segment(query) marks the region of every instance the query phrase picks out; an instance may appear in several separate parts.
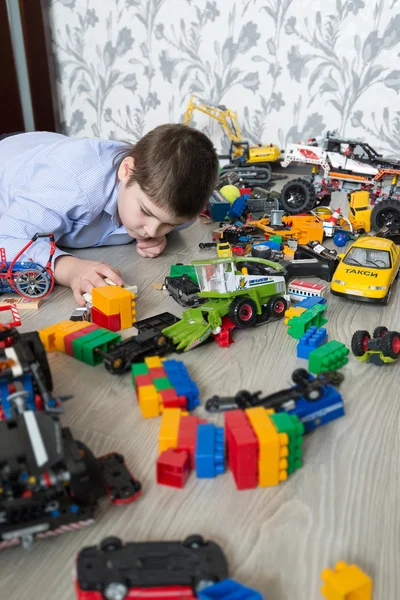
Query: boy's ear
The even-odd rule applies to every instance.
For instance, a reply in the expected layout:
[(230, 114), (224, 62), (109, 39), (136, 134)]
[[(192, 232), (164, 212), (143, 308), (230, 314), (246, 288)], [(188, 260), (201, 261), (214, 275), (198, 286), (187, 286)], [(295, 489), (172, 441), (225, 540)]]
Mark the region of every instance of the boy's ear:
[(128, 157), (124, 158), (119, 167), (118, 172), (118, 178), (121, 182), (126, 184), (130, 178), (133, 170), (134, 170), (134, 161), (133, 157)]

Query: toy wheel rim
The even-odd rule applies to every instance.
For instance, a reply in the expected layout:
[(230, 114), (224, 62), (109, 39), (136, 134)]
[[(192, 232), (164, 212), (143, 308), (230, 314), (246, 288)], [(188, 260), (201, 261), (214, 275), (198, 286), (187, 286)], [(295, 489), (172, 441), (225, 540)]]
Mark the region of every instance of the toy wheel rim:
[(370, 339), (370, 337), (368, 336), (364, 336), (364, 338), (362, 340), (362, 348), (364, 352), (367, 352), (368, 350), (368, 343)]
[(393, 338), (392, 343), (392, 351), (396, 354), (400, 354), (400, 338), (396, 336), (396, 337)]
[(285, 306), (283, 302), (280, 300), (279, 300), (275, 303), (274, 308), (274, 310), (276, 314), (280, 314), (285, 311)]
[(18, 274), (14, 281), (15, 288), (22, 296), (29, 298), (39, 298), (45, 296), (49, 291), (51, 283), (45, 272), (34, 269), (24, 271)]
[(245, 322), (249, 321), (252, 317), (253, 313), (252, 307), (250, 305), (246, 304), (242, 306), (241, 306), (239, 310), (239, 316), (241, 320)]
[(124, 584), (120, 583), (109, 583), (104, 590), (104, 597), (108, 600), (124, 600), (127, 596), (129, 590)]
[(289, 193), (287, 195), (285, 199), (287, 204), (291, 207), (295, 209), (302, 207), (305, 201), (305, 194), (303, 188), (299, 186), (293, 186)]
[(393, 226), (400, 226), (400, 217), (399, 212), (391, 208), (387, 208), (380, 211), (377, 217), (377, 223), (380, 228), (384, 226), (389, 223)]

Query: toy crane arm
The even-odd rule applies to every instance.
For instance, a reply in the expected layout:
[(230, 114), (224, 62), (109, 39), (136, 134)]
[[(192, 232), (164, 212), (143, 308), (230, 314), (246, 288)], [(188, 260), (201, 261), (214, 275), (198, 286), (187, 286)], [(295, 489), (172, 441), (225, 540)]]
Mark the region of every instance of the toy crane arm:
[(218, 105), (206, 102), (194, 95), (192, 95), (184, 116), (184, 124), (189, 125), (194, 111), (197, 110), (218, 121), (231, 142), (241, 142), (242, 138), (240, 128), (237, 119), (236, 113), (223, 105)]

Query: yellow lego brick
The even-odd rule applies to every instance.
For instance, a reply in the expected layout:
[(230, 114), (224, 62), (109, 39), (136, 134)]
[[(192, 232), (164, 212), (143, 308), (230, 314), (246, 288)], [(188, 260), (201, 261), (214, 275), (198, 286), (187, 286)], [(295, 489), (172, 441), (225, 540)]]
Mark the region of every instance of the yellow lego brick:
[(87, 321), (78, 322), (70, 321), (69, 324), (62, 327), (55, 332), (55, 349), (62, 352), (65, 352), (65, 347), (64, 338), (69, 334), (80, 330), (86, 328), (90, 325)]
[[(75, 322), (70, 320), (64, 320), (59, 323), (56, 323), (41, 330), (38, 330), (39, 336), (47, 352), (51, 352), (58, 349), (56, 339), (56, 333), (68, 330), (68, 328), (75, 324)], [(87, 322), (85, 322), (85, 326), (89, 326)]]
[(159, 416), (162, 412), (162, 400), (160, 395), (157, 391), (154, 385), (147, 385), (145, 386), (141, 386), (138, 391), (138, 400), (142, 414), (143, 418), (150, 418)]
[(92, 289), (92, 302), (93, 306), (108, 316), (111, 316), (120, 313), (120, 307), (121, 299), (124, 298), (130, 297), (130, 292), (129, 292), (120, 286), (114, 285), (116, 286), (104, 286)]
[(368, 576), (356, 565), (349, 565), (343, 561), (336, 563), (335, 570), (326, 569), (320, 574), (324, 584), (321, 589), (321, 594), (328, 600), (372, 600), (372, 579)]
[(288, 325), (290, 319), (294, 317), (299, 316), (304, 312), (306, 312), (307, 309), (299, 307), (295, 307), (293, 306), (291, 307), (285, 311), (285, 315), (284, 324)]
[(286, 457), (288, 456), (288, 445), (289, 439), (286, 433), (278, 433), (267, 412), (263, 407), (255, 407), (245, 411), (248, 418), (259, 441), (259, 459), (258, 463), (259, 475), (259, 484), (261, 487), (274, 486), (287, 479), (287, 472), (288, 462)]
[(148, 368), (156, 368), (164, 366), (162, 364), (161, 358), (158, 356), (148, 356), (150, 357), (145, 357), (144, 361)]
[(161, 421), (158, 449), (160, 455), (164, 450), (173, 449), (177, 447), (180, 419), (183, 414), (179, 408), (170, 408), (168, 409), (164, 409)]
[(121, 295), (119, 307), (119, 311), (121, 324), (121, 329), (125, 329), (131, 327), (132, 327), (133, 319), (132, 320), (133, 314), (132, 315), (133, 309), (132, 303), (134, 304), (135, 295), (124, 289), (125, 294)]

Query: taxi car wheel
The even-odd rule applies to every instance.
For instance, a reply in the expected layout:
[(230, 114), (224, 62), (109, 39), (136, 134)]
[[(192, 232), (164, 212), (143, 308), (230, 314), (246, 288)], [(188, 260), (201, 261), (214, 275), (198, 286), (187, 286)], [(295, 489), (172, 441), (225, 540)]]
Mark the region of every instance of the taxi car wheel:
[(364, 330), (357, 330), (353, 335), (351, 343), (351, 347), (353, 354), (357, 357), (362, 357), (368, 350), (368, 343), (371, 337), (368, 331)]
[(392, 290), (392, 288), (390, 287), (387, 294), (384, 298), (382, 302), (383, 305), (386, 306), (389, 304), (391, 296)]
[(399, 358), (400, 354), (400, 333), (395, 331), (387, 332), (382, 341), (382, 351), (383, 355), (395, 359)]

